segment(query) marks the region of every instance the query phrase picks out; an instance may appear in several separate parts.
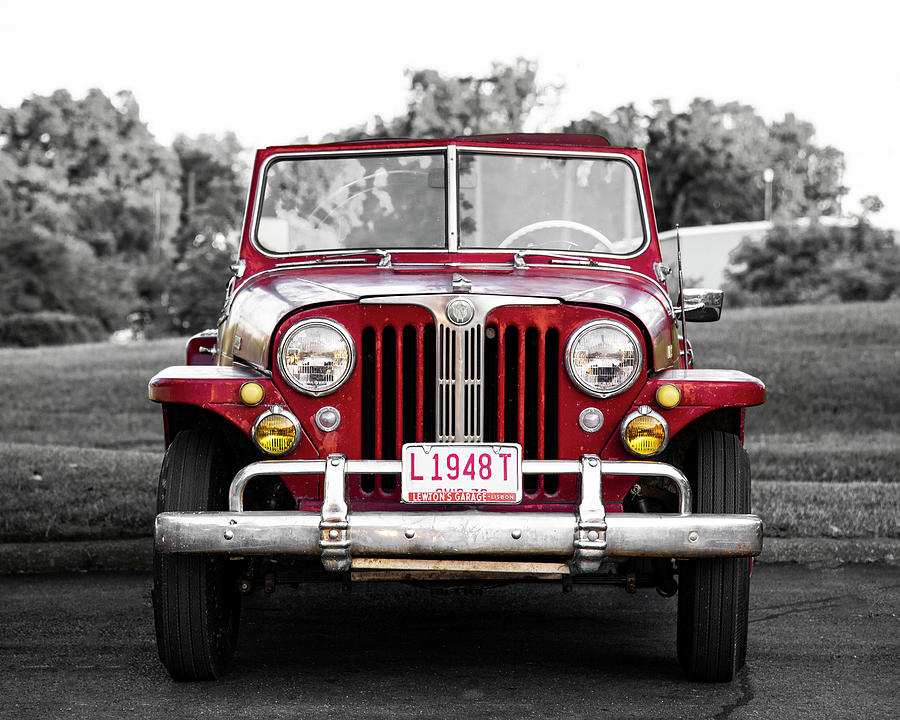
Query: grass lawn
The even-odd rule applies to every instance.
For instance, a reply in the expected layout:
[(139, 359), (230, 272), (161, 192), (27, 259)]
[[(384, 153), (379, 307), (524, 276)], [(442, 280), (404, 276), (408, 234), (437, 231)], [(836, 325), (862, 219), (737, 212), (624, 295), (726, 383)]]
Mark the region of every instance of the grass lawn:
[[(719, 323), (687, 325), (698, 367), (742, 369), (761, 378), (769, 388), (766, 405), (748, 410), (746, 443), (753, 463), (753, 507), (766, 521), (768, 535), (787, 537), (900, 537), (897, 509), (900, 503), (897, 461), (900, 456), (900, 384), (895, 382), (900, 364), (900, 302), (802, 307), (726, 310)], [(146, 382), (158, 369), (183, 362), (183, 338), (121, 346), (106, 343), (29, 349), (0, 349), (0, 361), (5, 369), (0, 382), (0, 493), (6, 499), (0, 511), (0, 541), (147, 536), (151, 533), (157, 473), (163, 450), (160, 408), (147, 399)]]
[(7, 443), (117, 449), (162, 450), (162, 421), (159, 406), (148, 400), (147, 385), (149, 378), (165, 366), (184, 363), (184, 339), (168, 339), (128, 345), (103, 343), (18, 349), (0, 347), (0, 438)]

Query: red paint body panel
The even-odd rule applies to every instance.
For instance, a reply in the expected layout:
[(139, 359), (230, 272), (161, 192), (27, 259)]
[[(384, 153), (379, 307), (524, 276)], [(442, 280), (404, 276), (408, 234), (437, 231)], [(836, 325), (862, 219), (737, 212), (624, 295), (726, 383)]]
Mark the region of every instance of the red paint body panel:
[(642, 404), (655, 405), (655, 394), (658, 387), (668, 383), (677, 386), (681, 392), (681, 401), (679, 406), (744, 407), (759, 405), (765, 402), (766, 392), (765, 385), (758, 379), (740, 371), (730, 370), (684, 369), (672, 369), (655, 374), (648, 382), (638, 397), (638, 403)]
[(186, 347), (186, 365), (198, 365), (211, 366), (216, 364), (216, 351), (217, 335), (216, 331), (204, 331), (193, 336), (188, 340)]
[[(282, 321), (298, 309), (383, 296), (453, 293), (453, 274), (463, 272), (472, 285), (471, 294), (514, 295), (549, 298), (616, 311), (639, 321), (641, 333), (651, 340), (655, 370), (674, 367), (676, 356), (673, 328), (674, 318), (668, 297), (659, 284), (637, 273), (610, 269), (588, 269), (568, 266), (515, 269), (510, 258), (508, 267), (494, 252), (485, 256), (502, 267), (479, 268), (468, 255), (449, 254), (428, 257), (428, 262), (463, 262), (463, 267), (433, 267), (397, 272), (371, 266), (322, 269), (302, 268), (273, 270), (247, 280), (236, 297), (222, 333), (222, 350), (226, 356), (245, 359), (251, 363), (271, 367), (271, 335)], [(398, 262), (417, 262), (414, 253), (396, 253)], [(241, 336), (242, 349), (233, 348), (234, 335)], [(264, 354), (256, 352), (259, 347), (267, 348)]]

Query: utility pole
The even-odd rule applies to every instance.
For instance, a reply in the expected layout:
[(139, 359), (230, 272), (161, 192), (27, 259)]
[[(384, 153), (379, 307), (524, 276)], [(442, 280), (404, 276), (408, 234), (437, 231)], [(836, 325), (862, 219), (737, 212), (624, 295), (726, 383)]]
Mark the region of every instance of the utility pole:
[(763, 176), (765, 188), (764, 203), (764, 220), (768, 221), (772, 221), (773, 197), (773, 188), (774, 172), (772, 168), (766, 168), (764, 171)]

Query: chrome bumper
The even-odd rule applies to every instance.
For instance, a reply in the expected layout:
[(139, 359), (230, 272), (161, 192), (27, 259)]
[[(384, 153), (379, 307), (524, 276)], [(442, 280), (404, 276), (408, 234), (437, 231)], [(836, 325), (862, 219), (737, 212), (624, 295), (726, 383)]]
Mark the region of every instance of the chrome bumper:
[[(651, 557), (682, 558), (758, 556), (762, 546), (762, 521), (755, 515), (691, 514), (691, 488), (682, 473), (672, 466), (653, 462), (601, 462), (597, 456), (587, 455), (576, 461), (523, 461), (524, 474), (573, 473), (581, 474), (582, 498), (576, 513), (451, 511), (348, 512), (344, 490), (345, 474), (400, 473), (400, 461), (354, 461), (335, 454), (325, 460), (267, 461), (251, 464), (238, 473), (231, 485), (229, 512), (163, 513), (156, 517), (155, 546), (159, 553), (223, 553), (235, 556), (256, 555), (320, 555), (327, 570), (343, 572), (359, 566), (365, 558), (452, 558), (456, 556), (492, 557), (508, 561), (541, 557), (566, 558), (571, 572), (584, 573), (596, 572), (604, 558)], [(243, 511), (243, 490), (257, 475), (324, 474), (325, 493), (321, 513), (292, 511)], [(679, 491), (679, 513), (669, 514), (606, 513), (601, 500), (602, 474), (666, 477), (674, 482)]]

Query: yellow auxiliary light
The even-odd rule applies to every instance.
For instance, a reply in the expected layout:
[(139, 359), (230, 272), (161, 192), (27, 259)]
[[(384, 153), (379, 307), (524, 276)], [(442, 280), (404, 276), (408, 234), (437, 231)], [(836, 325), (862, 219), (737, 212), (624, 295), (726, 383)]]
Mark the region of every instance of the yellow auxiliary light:
[(681, 393), (679, 388), (675, 385), (667, 383), (660, 386), (656, 392), (656, 400), (659, 405), (664, 408), (669, 409), (676, 407), (681, 402)]
[(279, 406), (276, 405), (259, 416), (253, 427), (252, 434), (253, 440), (260, 449), (271, 455), (283, 455), (290, 451), (295, 445), (299, 436), (299, 423), (294, 416)]
[(668, 427), (664, 419), (648, 406), (643, 405), (627, 416), (621, 426), (621, 436), (624, 446), (633, 454), (640, 457), (646, 457), (656, 455), (666, 447), (668, 440)]
[(253, 381), (248, 381), (243, 384), (240, 389), (240, 398), (242, 403), (252, 407), (260, 404), (265, 397), (265, 393), (264, 389), (260, 383)]

